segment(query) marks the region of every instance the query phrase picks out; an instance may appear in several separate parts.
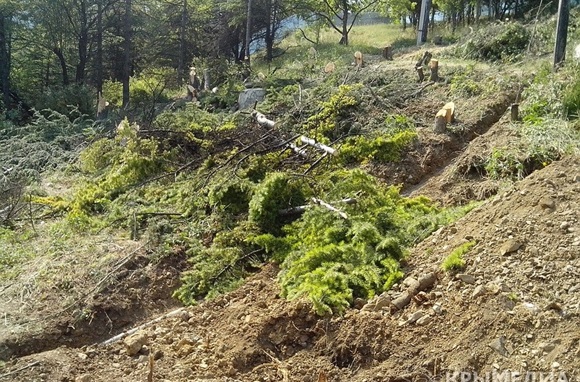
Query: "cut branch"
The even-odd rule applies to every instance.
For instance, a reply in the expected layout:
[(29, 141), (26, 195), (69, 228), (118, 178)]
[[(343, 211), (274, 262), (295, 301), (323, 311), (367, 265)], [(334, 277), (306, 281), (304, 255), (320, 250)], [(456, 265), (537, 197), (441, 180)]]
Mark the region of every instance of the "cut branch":
[(301, 142), (316, 148), (324, 151), (331, 155), (336, 155), (336, 150), (330, 147), (320, 143), (313, 139), (309, 138), (305, 136), (301, 136)]
[(7, 377), (18, 373), (24, 370), (40, 364), (40, 361), (35, 361), (27, 365), (13, 371), (0, 375), (0, 379), (6, 378)]
[[(308, 209), (312, 207), (312, 203), (307, 205), (303, 205), (289, 208), (285, 209), (279, 211), (279, 214), (284, 216), (291, 215), (299, 214), (303, 213)], [(351, 198), (346, 198), (339, 201), (332, 203), (342, 203), (350, 205), (351, 204), (355, 204), (357, 203), (357, 199)]]
[(269, 128), (273, 128), (275, 126), (276, 122), (267, 118), (265, 115), (257, 111), (252, 111), (252, 115), (256, 120), (260, 126), (264, 126)]
[(326, 208), (331, 211), (335, 212), (341, 217), (344, 219), (348, 219), (348, 215), (330, 204), (323, 201), (323, 200), (316, 198), (313, 197), (312, 200), (313, 203), (321, 206)]
[(178, 309), (177, 309), (156, 318), (152, 320), (141, 325), (119, 334), (109, 339), (98, 344), (100, 346), (106, 346), (117, 342), (124, 338), (137, 332), (162, 320), (178, 314), (184, 311), (187, 308), (183, 307)]

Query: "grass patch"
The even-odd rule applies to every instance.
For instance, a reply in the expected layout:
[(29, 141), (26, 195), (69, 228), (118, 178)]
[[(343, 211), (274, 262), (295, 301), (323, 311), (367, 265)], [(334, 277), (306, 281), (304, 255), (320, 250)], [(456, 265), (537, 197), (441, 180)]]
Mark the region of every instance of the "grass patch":
[(444, 271), (448, 272), (462, 270), (465, 266), (465, 261), (463, 257), (476, 243), (474, 240), (469, 242), (465, 243), (455, 249), (446, 257), (441, 266)]

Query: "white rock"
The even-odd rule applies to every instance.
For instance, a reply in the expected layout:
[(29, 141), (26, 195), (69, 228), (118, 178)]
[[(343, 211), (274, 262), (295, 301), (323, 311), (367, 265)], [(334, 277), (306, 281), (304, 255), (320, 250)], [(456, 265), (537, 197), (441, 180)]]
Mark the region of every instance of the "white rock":
[(407, 323), (410, 324), (414, 323), (421, 318), (426, 314), (424, 311), (420, 310), (415, 312), (407, 319)]

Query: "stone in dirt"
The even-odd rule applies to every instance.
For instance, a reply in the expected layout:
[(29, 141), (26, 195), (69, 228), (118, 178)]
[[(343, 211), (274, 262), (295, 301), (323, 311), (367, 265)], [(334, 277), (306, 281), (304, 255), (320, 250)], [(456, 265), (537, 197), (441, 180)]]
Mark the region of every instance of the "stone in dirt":
[(480, 285), (476, 287), (475, 288), (472, 294), (473, 299), (474, 298), (476, 298), (485, 294), (486, 292), (487, 291), (485, 286), (481, 285)]
[(507, 255), (516, 251), (520, 248), (522, 244), (516, 240), (514, 239), (508, 239), (502, 246), (500, 250), (501, 255)]
[(458, 274), (457, 273), (456, 278), (467, 284), (474, 284), (476, 280), (474, 276), (467, 274)]
[(420, 326), (423, 326), (428, 324), (432, 322), (433, 321), (433, 317), (428, 315), (424, 315), (416, 321), (416, 324)]
[(505, 346), (505, 338), (504, 336), (500, 336), (489, 344), (489, 346), (499, 354), (505, 357), (509, 354)]
[(368, 303), (363, 306), (362, 311), (379, 311), (385, 307), (389, 305), (390, 305), (391, 301), (390, 297), (385, 293), (382, 294), (374, 297), (368, 302)]
[(540, 207), (544, 208), (545, 209), (554, 209), (555, 207), (555, 202), (552, 198), (548, 197), (543, 197), (539, 202)]
[(425, 316), (426, 313), (424, 311), (420, 310), (415, 312), (408, 318), (407, 323), (410, 324), (417, 322), (420, 319)]
[(136, 334), (127, 337), (123, 342), (124, 343), (127, 355), (132, 356), (136, 355), (142, 348), (147, 342), (148, 337), (146, 332), (137, 332)]
[(260, 102), (264, 100), (266, 93), (265, 89), (259, 88), (254, 88), (252, 89), (247, 89), (243, 91), (239, 94), (238, 101), (239, 109), (241, 110), (251, 108), (253, 108), (256, 102)]

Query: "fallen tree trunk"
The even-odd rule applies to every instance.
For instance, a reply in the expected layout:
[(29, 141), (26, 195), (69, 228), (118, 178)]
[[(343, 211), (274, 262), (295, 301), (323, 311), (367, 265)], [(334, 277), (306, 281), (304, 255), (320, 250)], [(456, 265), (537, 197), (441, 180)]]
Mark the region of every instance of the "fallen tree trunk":
[(309, 138), (305, 136), (301, 136), (300, 138), (303, 143), (324, 151), (331, 155), (336, 155), (336, 150), (330, 147), (320, 143), (313, 139)]

